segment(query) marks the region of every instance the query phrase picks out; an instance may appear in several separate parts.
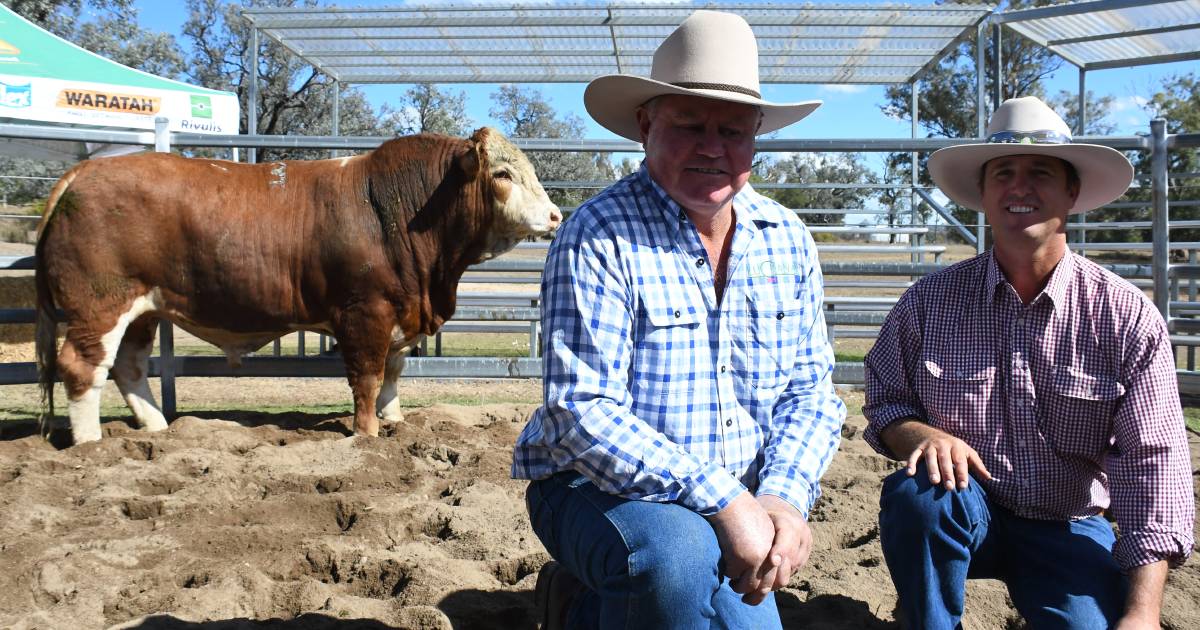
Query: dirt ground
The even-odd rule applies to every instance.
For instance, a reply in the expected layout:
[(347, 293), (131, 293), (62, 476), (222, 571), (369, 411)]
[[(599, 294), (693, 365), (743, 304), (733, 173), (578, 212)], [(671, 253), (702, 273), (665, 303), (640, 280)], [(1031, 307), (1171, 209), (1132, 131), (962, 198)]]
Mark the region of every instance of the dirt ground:
[[(244, 628), (331, 629), (532, 629), (535, 572), (548, 558), (526, 521), (522, 483), (508, 479), (512, 445), (541, 391), (537, 381), (469, 382), (406, 381), (401, 395), (409, 401), (470, 398), (529, 401), (475, 405), (432, 404), (407, 409), (405, 420), (378, 438), (348, 437), (346, 412), (249, 412), (282, 401), (295, 405), (338, 405), (349, 392), (337, 379), (195, 379), (180, 381), (180, 408), (203, 401), (211, 409), (176, 419), (166, 431), (150, 435), (127, 426), (121, 415), (104, 423), (101, 442), (62, 449), (62, 433), (43, 441), (29, 421), (0, 425), (0, 624), (17, 630), (114, 628), (231, 630)], [(823, 481), (824, 492), (811, 517), (817, 546), (809, 564), (778, 597), (785, 628), (894, 629), (895, 594), (882, 561), (875, 515), (880, 482), (894, 464), (874, 454), (862, 439), (861, 393), (842, 392), (851, 410), (840, 451)], [(1178, 630), (1200, 627), (1200, 569), (1194, 560), (1170, 575), (1163, 627)], [(969, 585), (967, 627), (977, 629), (1021, 628), (1000, 583), (980, 580)], [(1200, 469), (1200, 441), (1193, 435), (1193, 469)], [(32, 393), (11, 388), (6, 394), (22, 399)]]

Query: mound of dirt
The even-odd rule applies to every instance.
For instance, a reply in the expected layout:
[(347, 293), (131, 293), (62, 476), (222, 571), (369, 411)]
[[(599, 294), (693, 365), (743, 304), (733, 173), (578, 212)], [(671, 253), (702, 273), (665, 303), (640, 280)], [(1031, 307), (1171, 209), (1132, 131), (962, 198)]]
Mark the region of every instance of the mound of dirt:
[[(549, 558), (528, 525), (523, 501), (524, 483), (508, 479), (511, 447), (533, 406), (493, 404), (475, 407), (436, 406), (417, 409), (379, 438), (347, 437), (348, 417), (331, 414), (224, 412), (178, 418), (164, 433), (146, 434), (118, 422), (105, 422), (102, 441), (60, 450), (38, 436), (31, 425), (7, 426), (0, 438), (0, 627), (21, 629), (94, 628), (207, 628), (517, 629), (534, 627), (533, 590), (537, 570)], [(778, 597), (785, 628), (894, 628), (895, 595), (880, 554), (876, 518), (879, 484), (894, 464), (872, 453), (861, 437), (864, 418), (852, 415), (811, 521), (817, 543), (810, 563)], [(1163, 626), (1176, 629), (1200, 627), (1200, 571), (1194, 562), (1171, 574)], [(966, 623), (973, 628), (1015, 628), (1021, 625), (999, 582), (971, 582)]]

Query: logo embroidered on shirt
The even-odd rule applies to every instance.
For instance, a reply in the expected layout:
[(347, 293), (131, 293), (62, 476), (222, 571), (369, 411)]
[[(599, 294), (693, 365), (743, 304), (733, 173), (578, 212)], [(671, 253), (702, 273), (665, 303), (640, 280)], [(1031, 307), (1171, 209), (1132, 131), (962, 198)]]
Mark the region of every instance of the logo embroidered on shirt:
[(789, 261), (775, 261), (767, 259), (752, 264), (750, 270), (750, 278), (766, 278), (773, 283), (778, 281), (778, 277), (782, 276), (791, 275), (799, 276), (801, 273), (800, 265)]

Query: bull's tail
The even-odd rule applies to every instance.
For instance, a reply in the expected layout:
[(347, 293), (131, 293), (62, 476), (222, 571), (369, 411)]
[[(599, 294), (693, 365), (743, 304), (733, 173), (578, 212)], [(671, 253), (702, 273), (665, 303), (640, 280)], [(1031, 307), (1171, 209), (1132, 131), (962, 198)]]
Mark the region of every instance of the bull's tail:
[(35, 327), (35, 346), (39, 385), (41, 396), (41, 411), (39, 415), (39, 429), (43, 436), (48, 435), (49, 426), (54, 417), (54, 404), (53, 389), (57, 376), (57, 310), (50, 290), (46, 269), (47, 260), (44, 249), (45, 236), (54, 209), (81, 167), (77, 166), (66, 173), (54, 186), (47, 200), (43, 215), (38, 227), (35, 255), (36, 318)]
[(35, 337), (36, 357), (41, 398), (41, 412), (39, 416), (39, 429), (43, 436), (48, 435), (49, 424), (54, 420), (54, 402), (53, 389), (57, 376), (57, 333), (56, 308), (50, 292), (45, 270), (45, 259), (42, 244), (40, 239), (36, 249), (36, 267), (35, 276), (37, 307), (37, 316), (35, 326)]

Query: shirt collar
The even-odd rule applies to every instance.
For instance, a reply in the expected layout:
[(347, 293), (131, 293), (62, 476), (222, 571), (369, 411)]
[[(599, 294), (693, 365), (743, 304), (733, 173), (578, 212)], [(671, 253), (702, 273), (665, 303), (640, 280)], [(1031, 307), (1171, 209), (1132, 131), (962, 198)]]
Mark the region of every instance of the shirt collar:
[[(1046, 295), (1056, 307), (1062, 305), (1066, 299), (1067, 292), (1074, 274), (1075, 264), (1074, 253), (1068, 250), (1056, 266), (1049, 279), (1046, 286), (1031, 303), (1036, 302), (1042, 295)], [(993, 297), (998, 287), (1005, 285), (1008, 281), (998, 263), (993, 248), (989, 253), (984, 282), (984, 287), (989, 290), (988, 294)]]

